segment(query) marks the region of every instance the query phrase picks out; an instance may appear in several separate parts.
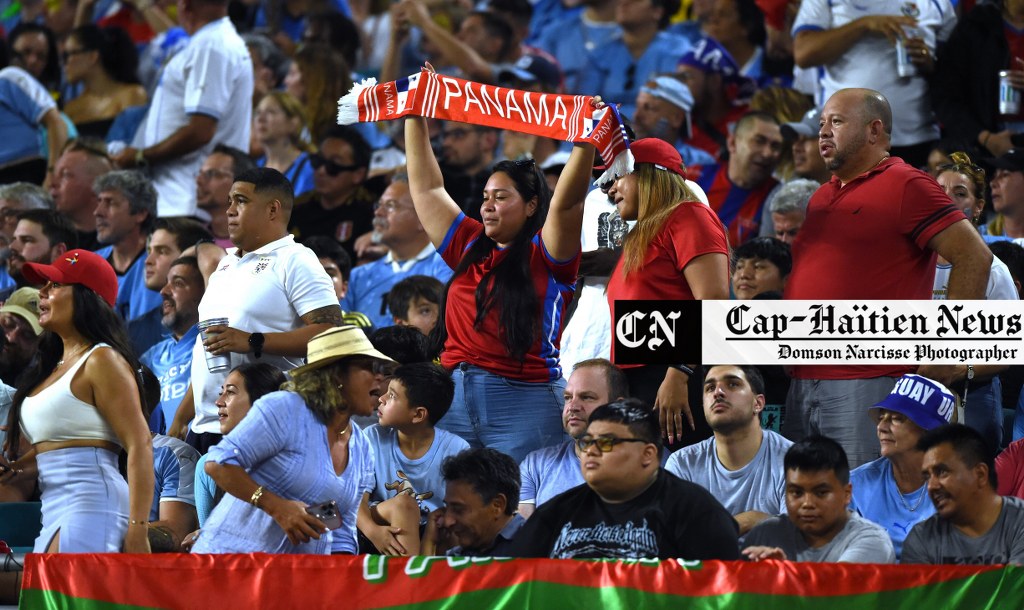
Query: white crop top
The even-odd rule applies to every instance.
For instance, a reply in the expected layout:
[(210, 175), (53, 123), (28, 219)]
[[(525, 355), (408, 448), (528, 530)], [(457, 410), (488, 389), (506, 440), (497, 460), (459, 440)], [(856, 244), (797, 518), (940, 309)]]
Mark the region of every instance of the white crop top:
[(34, 396), (25, 396), (21, 408), (20, 420), (23, 433), (28, 441), (33, 444), (44, 441), (94, 440), (102, 440), (112, 442), (120, 446), (120, 442), (110, 426), (95, 407), (75, 397), (71, 391), (70, 384), (77, 371), (98, 347), (110, 347), (106, 344), (101, 343), (94, 346), (87, 352), (67, 371), (51, 385)]

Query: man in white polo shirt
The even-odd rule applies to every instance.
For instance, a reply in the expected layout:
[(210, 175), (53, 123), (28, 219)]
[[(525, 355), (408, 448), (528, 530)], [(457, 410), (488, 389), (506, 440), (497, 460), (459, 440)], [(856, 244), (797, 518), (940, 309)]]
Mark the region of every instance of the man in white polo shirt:
[(158, 194), (158, 216), (196, 216), (195, 178), (205, 157), (220, 143), (248, 151), (252, 111), (248, 100), (253, 87), (253, 70), (248, 49), (227, 16), (228, 0), (179, 0), (179, 15), (182, 25), (191, 37), (186, 47), (169, 61), (154, 92), (151, 106), (131, 146), (113, 159), (120, 168), (151, 165), (153, 182)]
[[(170, 430), (176, 433), (195, 414), (187, 440), (202, 453), (221, 438), (215, 402), (230, 369), (260, 359), (287, 371), (301, 364), (308, 340), (318, 333), (341, 324), (341, 312), (331, 280), (313, 252), (295, 241), (286, 229), (293, 204), (292, 186), (285, 177), (274, 169), (258, 168), (237, 176), (229, 195), (228, 224), (230, 238), (237, 248), (224, 257), (211, 277), (199, 307), (199, 319), (227, 318), (227, 325), (208, 328), (205, 346), (200, 335), (194, 347), (191, 374), (191, 393), (184, 398)], [(206, 353), (230, 356), (229, 369), (210, 373), (205, 361)]]
[[(816, 102), (819, 107), (835, 93), (844, 88), (869, 87), (882, 93), (893, 107), (900, 110), (894, 114), (891, 142), (891, 154), (916, 167), (924, 166), (931, 142), (939, 138), (939, 130), (932, 113), (926, 78), (935, 68), (934, 55), (937, 45), (948, 38), (956, 22), (954, 10), (949, 1), (835, 0), (803, 0), (793, 27), (795, 61), (800, 68), (823, 67), (824, 73), (819, 84)], [(897, 72), (897, 39), (902, 41), (915, 73), (902, 78)]]

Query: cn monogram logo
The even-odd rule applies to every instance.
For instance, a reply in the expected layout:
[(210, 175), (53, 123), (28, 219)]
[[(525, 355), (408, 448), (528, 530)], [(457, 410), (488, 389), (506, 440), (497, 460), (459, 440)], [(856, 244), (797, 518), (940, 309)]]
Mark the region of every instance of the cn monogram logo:
[(626, 347), (633, 349), (641, 347), (646, 343), (647, 350), (656, 351), (666, 340), (672, 347), (676, 347), (676, 322), (681, 316), (681, 311), (672, 311), (666, 315), (656, 311), (648, 314), (640, 311), (631, 311), (622, 316), (617, 322), (615, 329), (617, 340)]
[(616, 301), (614, 305), (613, 335), (615, 360), (617, 364), (660, 364), (675, 365), (687, 363), (693, 364), (701, 362), (700, 301), (648, 301)]

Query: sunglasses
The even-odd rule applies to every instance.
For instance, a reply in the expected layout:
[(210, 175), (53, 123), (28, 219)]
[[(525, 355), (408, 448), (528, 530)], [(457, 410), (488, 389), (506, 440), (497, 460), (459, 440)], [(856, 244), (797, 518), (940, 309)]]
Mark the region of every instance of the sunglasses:
[(312, 154), (309, 158), (310, 163), (314, 169), (324, 168), (326, 173), (330, 176), (335, 177), (343, 172), (361, 169), (362, 166), (356, 165), (342, 165), (327, 159), (323, 156), (319, 154)]

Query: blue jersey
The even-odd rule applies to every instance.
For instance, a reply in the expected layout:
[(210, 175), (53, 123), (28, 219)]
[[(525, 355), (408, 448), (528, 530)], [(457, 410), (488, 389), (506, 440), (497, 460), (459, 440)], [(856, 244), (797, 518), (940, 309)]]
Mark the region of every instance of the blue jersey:
[[(162, 414), (164, 430), (153, 430), (163, 433), (172, 423), (179, 405), (189, 386), (193, 347), (199, 334), (198, 326), (194, 326), (178, 340), (168, 337), (145, 352), (140, 359), (160, 380), (161, 398), (159, 409)], [(157, 421), (155, 417), (150, 422)]]
[(427, 275), (446, 283), (452, 274), (452, 270), (439, 255), (430, 248), (430, 254), (418, 256), (415, 260), (400, 263), (391, 260), (390, 255), (377, 261), (354, 268), (351, 274), (347, 293), (341, 302), (342, 309), (349, 312), (354, 311), (362, 313), (368, 317), (376, 329), (394, 325), (393, 312), (388, 311), (386, 303), (386, 295), (396, 283), (412, 275)]
[(151, 521), (159, 520), (159, 506), (161, 501), (176, 501), (195, 506), (194, 487), (196, 465), (200, 457), (198, 452), (189, 445), (178, 439), (156, 433), (153, 437), (153, 450), (155, 483), (154, 496), (150, 516)]

